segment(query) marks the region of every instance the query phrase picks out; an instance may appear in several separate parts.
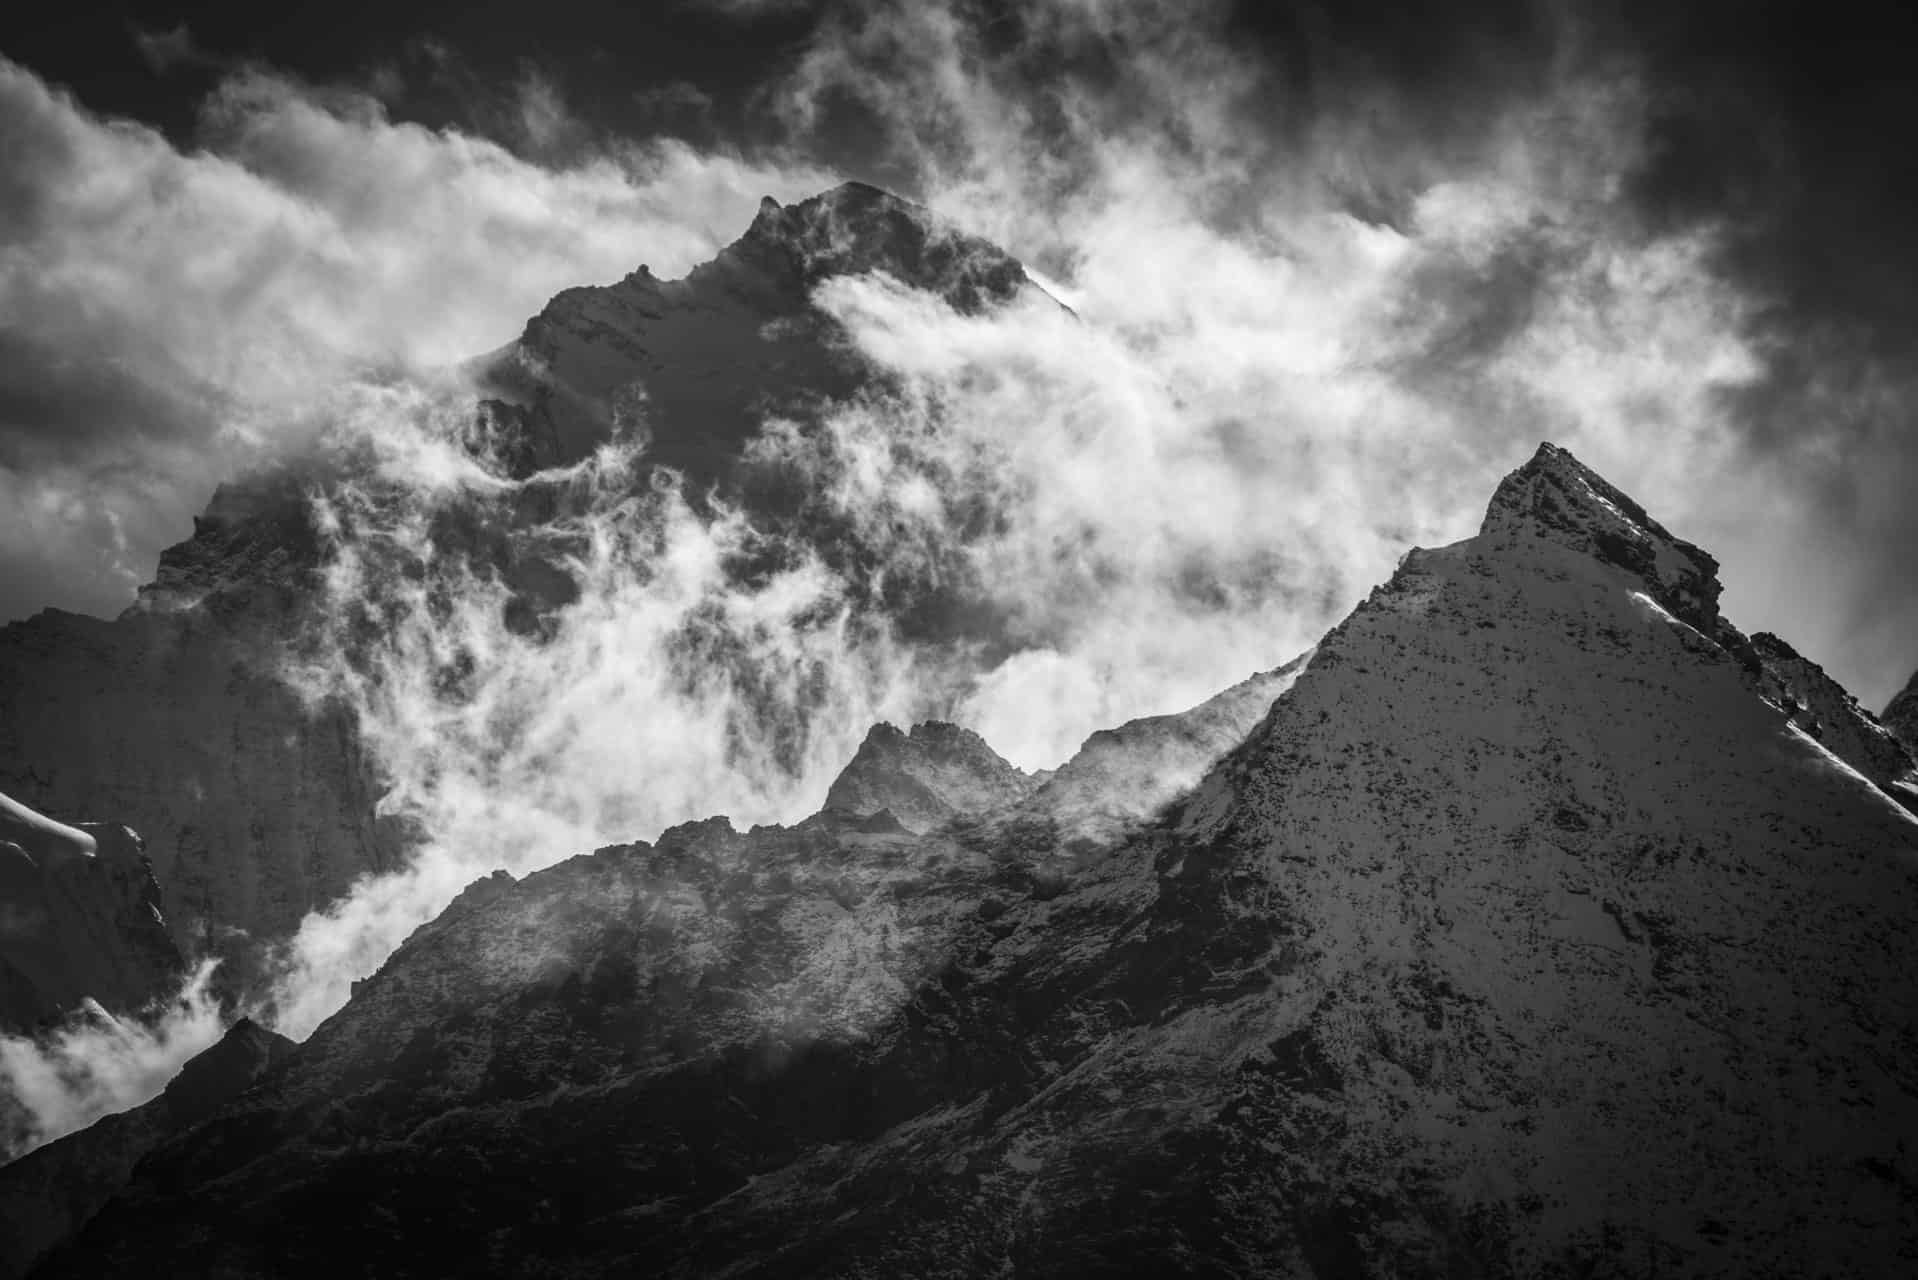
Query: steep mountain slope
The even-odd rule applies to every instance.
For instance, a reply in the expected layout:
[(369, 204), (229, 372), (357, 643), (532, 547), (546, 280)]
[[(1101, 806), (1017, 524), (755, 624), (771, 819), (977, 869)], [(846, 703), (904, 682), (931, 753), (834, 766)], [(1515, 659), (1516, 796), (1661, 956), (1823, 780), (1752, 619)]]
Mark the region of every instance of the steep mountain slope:
[(1918, 809), (1918, 769), (1908, 748), (1891, 729), (1869, 713), (1817, 664), (1801, 656), (1783, 640), (1768, 633), (1756, 633), (1751, 640), (1765, 671), (1760, 683), (1766, 696), (1791, 714), (1794, 723), (1910, 809)]
[[(78, 1009), (89, 997), (116, 1014), (134, 1012), (171, 991), (185, 974), (185, 962), (167, 929), (160, 890), (140, 836), (117, 824), (80, 824), (77, 828), (54, 822), (0, 793), (0, 1031), (24, 1033)], [(0, 1098), (0, 1130), (10, 1126), (6, 1099)], [(11, 1146), (0, 1133), (0, 1151)]]
[[(1010, 849), (984, 820), (926, 835), (858, 831), (829, 820), (739, 834), (717, 819), (525, 877), (482, 881), (415, 937), (267, 1082), (204, 1127), (164, 1147), (45, 1274), (86, 1275), (185, 1260), (216, 1274), (306, 1274), (343, 1265), (380, 1274), (1085, 1275), (1870, 1275), (1918, 1263), (1918, 1007), (1907, 957), (1918, 932), (1918, 821), (1763, 697), (1763, 663), (1717, 609), (1714, 565), (1565, 453), (1548, 446), (1501, 485), (1477, 538), (1419, 552), (1321, 643), (1255, 731), (1159, 822), (1114, 845)], [(1068, 871), (1042, 883), (1037, 858)]]
[(23, 1276), (48, 1249), (77, 1230), (122, 1186), (141, 1157), (169, 1135), (189, 1129), (240, 1094), (293, 1046), (291, 1042), (243, 1018), (216, 1044), (192, 1058), (159, 1096), (134, 1110), (104, 1118), (87, 1128), (0, 1169), (0, 1277)]
[[(1087, 770), (1063, 794), (1063, 823), (1033, 798), (1034, 783), (968, 731), (952, 725), (877, 726), (833, 786), (823, 810), (791, 832), (763, 828), (743, 837), (722, 821), (668, 831), (658, 845), (612, 848), (515, 884), (504, 872), (477, 882), (406, 948), (409, 969), (430, 966), (441, 974), (433, 987), (456, 1003), (384, 1007), (371, 984), (361, 984), (355, 1013), (374, 1019), (367, 1037), (400, 1036), (438, 1048), (458, 1042), (481, 1089), (518, 1071), (509, 1060), (526, 1052), (524, 1040), (498, 1029), (473, 1039), (464, 998), (495, 986), (500, 975), (493, 948), (473, 945), (470, 930), (559, 944), (567, 960), (539, 963), (594, 967), (616, 932), (630, 930), (633, 890), (674, 919), (670, 943), (653, 942), (669, 972), (663, 996), (658, 971), (650, 978), (648, 1039), (742, 1054), (771, 1027), (804, 1043), (816, 1040), (820, 1022), (858, 1030), (895, 1006), (907, 983), (944, 960), (954, 939), (998, 937), (1008, 900), (1057, 894), (1066, 864), (1046, 839), (1058, 827), (1082, 832), (1088, 819), (1127, 825), (1138, 821), (1138, 788), (1198, 774), (1239, 741), (1265, 710), (1250, 694), (1297, 670), (1296, 663), (1242, 683), (1182, 715), (1155, 717), (1095, 736), (1098, 767), (1127, 785), (1102, 798)], [(165, 1135), (144, 1121), (129, 1130), (101, 1124), (62, 1140), (0, 1176), (0, 1224), (39, 1254), (66, 1238), (127, 1179), (134, 1145), (144, 1154)], [(737, 980), (714, 984), (713, 975), (781, 974), (777, 989), (740, 1000)], [(894, 808), (932, 825), (954, 824), (953, 839), (918, 841)], [(715, 905), (726, 922), (753, 921), (752, 928), (714, 927), (701, 917)], [(684, 991), (718, 990), (725, 1016)], [(562, 936), (546, 930), (551, 910), (568, 912)], [(604, 892), (608, 867), (624, 870), (619, 893)], [(604, 908), (581, 915), (568, 901), (589, 900)], [(553, 1025), (542, 1025), (537, 1037), (562, 1044)], [(44, 1168), (80, 1171), (42, 1182)], [(688, 912), (690, 886), (702, 911)], [(1177, 773), (1154, 773), (1169, 760)]]
[(36, 807), (53, 811), (114, 814), (149, 837), (155, 875), (165, 890), (177, 946), (236, 955), (234, 930), (270, 938), (290, 931), (305, 912), (341, 893), (359, 875), (395, 865), (397, 848), (375, 819), (376, 776), (341, 712), (310, 714), (277, 674), (278, 663), (254, 621), (230, 625), (201, 611), (149, 615), (135, 610), (114, 623), (51, 611), (0, 630), (0, 785)]
[(1052, 824), (1054, 836), (1062, 840), (1098, 842), (1112, 839), (1151, 815), (1195, 784), (1224, 753), (1239, 744), (1310, 661), (1310, 651), (1272, 671), (1257, 674), (1184, 712), (1136, 719), (1115, 728), (1094, 732), (1071, 758), (1048, 776), (1019, 816), (1042, 818)]
[(1882, 722), (1904, 743), (1908, 750), (1918, 751), (1918, 674), (1914, 674), (1913, 678), (1907, 685), (1886, 707), (1881, 717)]

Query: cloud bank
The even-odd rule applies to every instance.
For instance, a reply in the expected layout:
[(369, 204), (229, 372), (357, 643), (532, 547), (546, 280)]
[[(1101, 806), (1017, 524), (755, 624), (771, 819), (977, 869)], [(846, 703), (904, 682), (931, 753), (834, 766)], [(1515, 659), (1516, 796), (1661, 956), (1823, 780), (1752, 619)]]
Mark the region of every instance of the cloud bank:
[[(231, 74), (203, 107), (201, 149), (185, 154), (142, 125), (99, 118), (22, 67), (0, 59), (0, 136), (10, 161), (0, 184), (0, 581), (0, 618), (51, 605), (110, 614), (127, 603), (164, 546), (185, 536), (215, 483), (320, 430), (338, 387), (360, 375), (429, 369), (500, 345), (559, 288), (622, 276), (643, 260), (672, 275), (711, 255), (769, 192), (793, 198), (826, 181), (801, 165), (789, 172), (667, 142), (598, 150), (562, 167), (541, 167), (481, 138), (392, 121), (373, 98), (254, 69)], [(564, 105), (548, 92), (531, 115), (549, 135), (564, 132)]]

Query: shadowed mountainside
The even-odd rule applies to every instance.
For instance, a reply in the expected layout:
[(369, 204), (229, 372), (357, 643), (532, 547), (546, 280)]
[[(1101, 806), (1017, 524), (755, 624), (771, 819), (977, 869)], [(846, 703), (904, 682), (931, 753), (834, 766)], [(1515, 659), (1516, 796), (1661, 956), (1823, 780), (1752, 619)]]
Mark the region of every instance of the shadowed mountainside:
[[(171, 992), (185, 975), (186, 964), (167, 929), (161, 894), (141, 838), (126, 827), (111, 823), (67, 825), (55, 822), (0, 793), (0, 1031), (29, 1032), (79, 1010), (89, 998), (118, 1013), (133, 1012)], [(9, 1101), (0, 1097), (0, 1118)]]

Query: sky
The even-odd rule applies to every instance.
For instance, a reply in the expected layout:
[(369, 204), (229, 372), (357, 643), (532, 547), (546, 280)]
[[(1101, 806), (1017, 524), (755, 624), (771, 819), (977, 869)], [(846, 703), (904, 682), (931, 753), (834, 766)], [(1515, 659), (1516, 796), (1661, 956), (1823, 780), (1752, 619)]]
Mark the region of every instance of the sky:
[[(1235, 432), (1269, 501), (1301, 514), (1286, 526), (1240, 511), (1271, 559), (1325, 564), (1303, 631), (1334, 619), (1387, 570), (1392, 540), (1468, 534), (1492, 482), (1546, 436), (1567, 444), (1724, 562), (1728, 612), (1748, 630), (1777, 630), (1879, 708), (1918, 663), (1918, 598), (1905, 565), (1917, 531), (1918, 439), (1909, 428), (1918, 301), (1908, 285), (1918, 164), (1897, 122), (1916, 117), (1912, 18), (1894, 5), (1695, 3), (960, 3), (684, 0), (664, 5), (341, 5), (271, 14), (254, 6), (74, 3), (0, 29), (0, 619), (52, 606), (109, 614), (123, 606), (217, 485), (321, 427), (345, 379), (437, 366), (501, 344), (559, 287), (618, 278), (642, 260), (675, 275), (740, 233), (764, 193), (788, 201), (850, 176), (921, 198), (1008, 247), (1161, 378), (1222, 401), (1192, 429)], [(1207, 472), (1168, 466), (1165, 485), (1203, 507)]]

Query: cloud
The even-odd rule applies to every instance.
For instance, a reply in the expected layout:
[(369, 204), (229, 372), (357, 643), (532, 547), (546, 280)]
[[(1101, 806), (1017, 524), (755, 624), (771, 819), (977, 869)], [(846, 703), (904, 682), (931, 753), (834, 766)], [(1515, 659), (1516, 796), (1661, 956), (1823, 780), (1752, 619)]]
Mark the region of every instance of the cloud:
[(197, 41), (185, 23), (177, 23), (170, 28), (155, 30), (136, 26), (131, 29), (132, 40), (139, 55), (155, 75), (165, 75), (181, 67), (209, 67), (221, 65), (221, 60), (208, 53)]
[(224, 1029), (218, 1006), (208, 990), (214, 964), (202, 964), (175, 997), (144, 1017), (118, 1019), (91, 1002), (62, 1026), (37, 1036), (0, 1035), (0, 1163), (115, 1113), (139, 1105), (156, 1096), (186, 1061), (218, 1041)]
[[(444, 365), (503, 343), (561, 287), (622, 276), (643, 261), (670, 275), (712, 255), (769, 192), (790, 199), (826, 181), (803, 166), (788, 171), (666, 142), (585, 153), (562, 167), (541, 167), (483, 139), (391, 121), (378, 101), (353, 91), (315, 88), (259, 69), (231, 74), (204, 107), (204, 149), (185, 154), (145, 127), (95, 117), (23, 68), (0, 60), (0, 124), (10, 162), (0, 185), (0, 342), (7, 357), (0, 393), (0, 489), (16, 500), (0, 509), (0, 586), (19, 585), (0, 601), (0, 617), (52, 603), (105, 613), (126, 602), (165, 544), (182, 536), (216, 480), (312, 436), (335, 389), (359, 375)], [(532, 111), (546, 129), (560, 117)]]
[(821, 0), (683, 0), (685, 7), (710, 13), (736, 21), (752, 21), (775, 17), (782, 17), (822, 8)]
[[(379, 456), (372, 469), (323, 498), (318, 512), (334, 548), (321, 619), (294, 677), (307, 694), (350, 706), (390, 785), (382, 808), (408, 818), (427, 838), (405, 872), (360, 883), (344, 901), (308, 916), (281, 956), (281, 976), (264, 1012), (283, 1033), (302, 1038), (414, 929), (431, 918), (467, 883), (500, 867), (520, 874), (599, 846), (646, 837), (693, 817), (725, 812), (741, 823), (793, 820), (815, 806), (873, 721), (910, 718), (923, 707), (910, 654), (895, 643), (886, 618), (856, 611), (846, 586), (803, 542), (754, 529), (738, 510), (692, 505), (669, 475), (642, 482), (642, 454), (629, 440), (569, 468), (515, 481), (470, 451), (468, 404), (456, 388), (442, 398), (398, 388), (380, 393), (348, 427)], [(548, 614), (546, 627), (516, 625), (510, 574), (444, 536), (448, 521), (507, 532), (513, 564), (565, 581), (570, 603)], [(749, 556), (767, 557), (779, 568), (742, 578), (735, 566)], [(537, 525), (515, 524), (513, 513), (532, 505), (551, 514)]]
[(634, 91), (633, 102), (648, 116), (665, 122), (686, 118), (702, 122), (709, 118), (715, 104), (712, 96), (689, 81), (674, 80)]
[[(1547, 436), (1573, 448), (1681, 525), (1716, 499), (1697, 479), (1739, 467), (1727, 399), (1762, 375), (1766, 353), (1749, 339), (1749, 299), (1715, 270), (1715, 227), (1649, 228), (1620, 191), (1643, 157), (1647, 89), (1615, 67), (1475, 89), (1473, 111), (1415, 112), (1404, 92), (1348, 83), (1347, 98), (1305, 121), (1270, 128), (1260, 113), (1296, 94), (1267, 63), (1232, 44), (1223, 7), (1061, 3), (1022, 10), (1016, 33), (994, 32), (963, 7), (872, 3), (844, 8), (800, 61), (776, 104), (801, 138), (832, 129), (847, 113), (874, 124), (879, 162), (944, 211), (1040, 265), (1077, 314), (1038, 304), (980, 320), (875, 279), (828, 283), (818, 299), (904, 390), (837, 415), (830, 431), (784, 437), (823, 498), (893, 533), (895, 555), (960, 538), (1011, 632), (1006, 668), (983, 674), (961, 711), (1025, 765), (1052, 765), (1089, 730), (1127, 716), (1174, 709), (1306, 647), (1389, 570), (1406, 544), (1445, 542), (1471, 532), (1495, 480)], [(979, 502), (996, 514), (985, 537), (959, 532)], [(1075, 695), (1067, 708), (1035, 692), (1039, 673)]]

